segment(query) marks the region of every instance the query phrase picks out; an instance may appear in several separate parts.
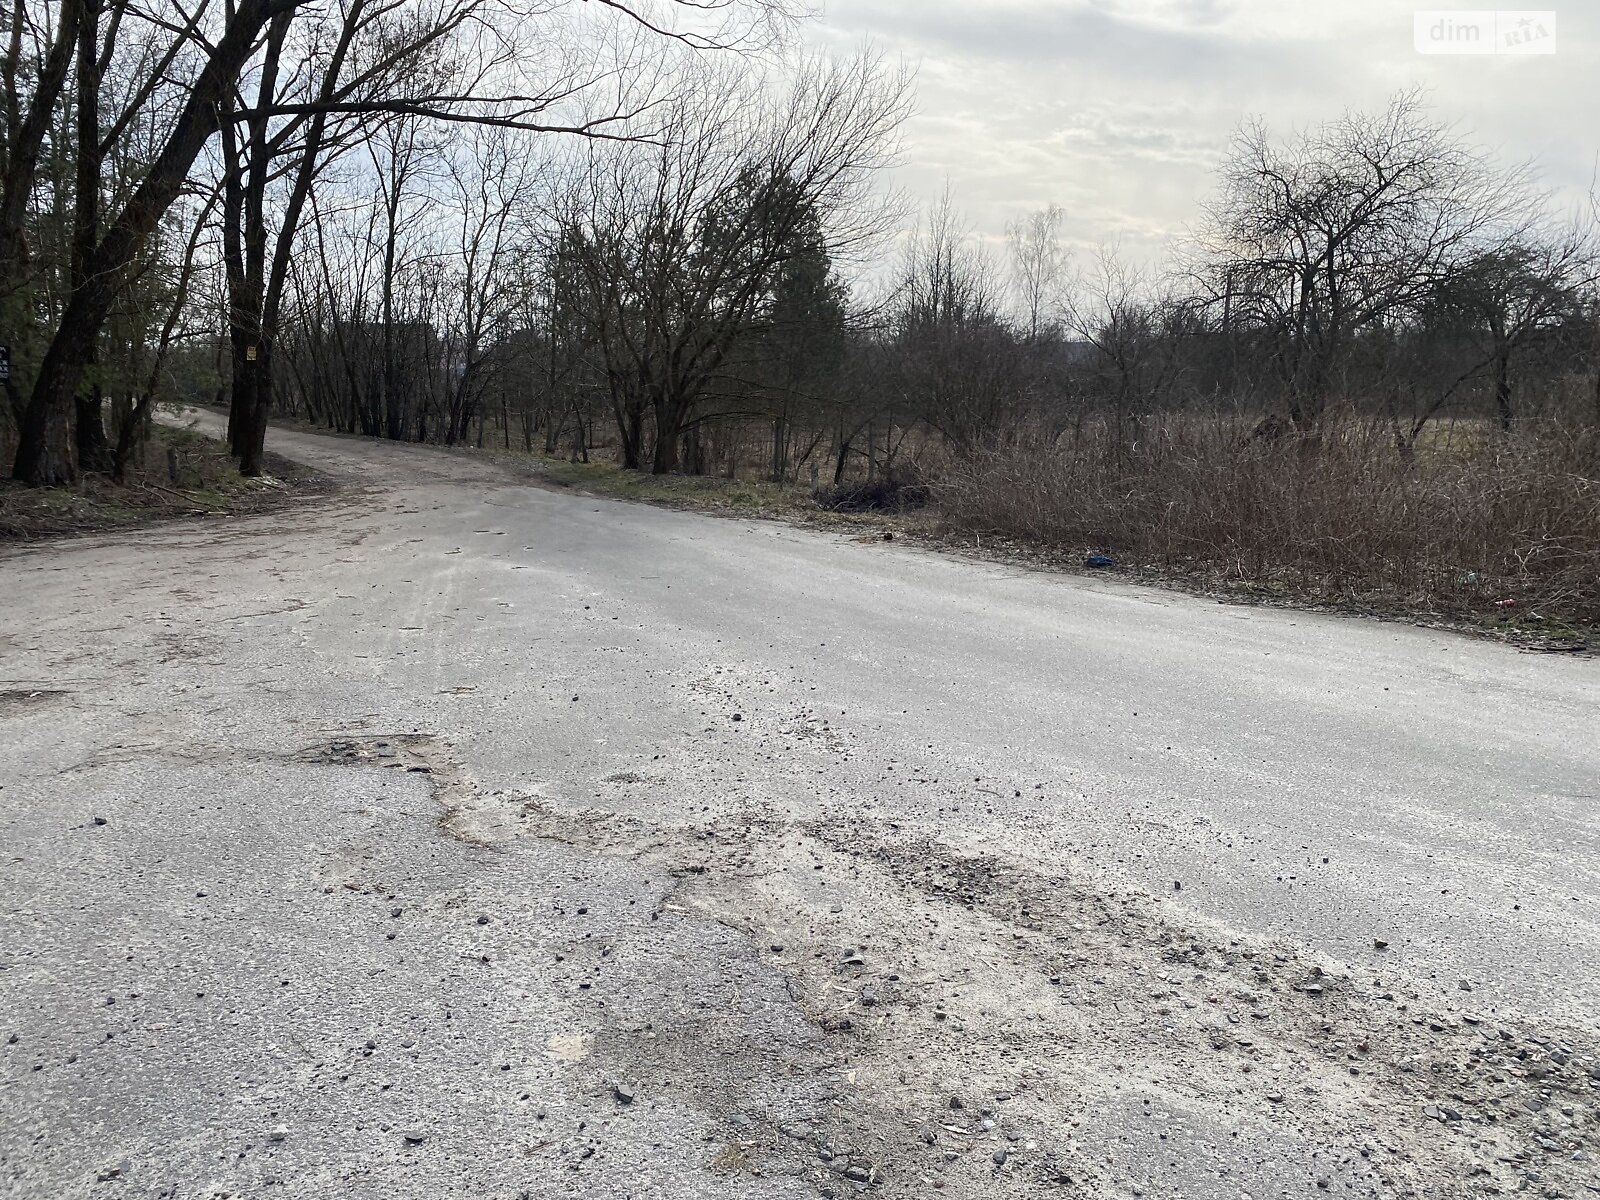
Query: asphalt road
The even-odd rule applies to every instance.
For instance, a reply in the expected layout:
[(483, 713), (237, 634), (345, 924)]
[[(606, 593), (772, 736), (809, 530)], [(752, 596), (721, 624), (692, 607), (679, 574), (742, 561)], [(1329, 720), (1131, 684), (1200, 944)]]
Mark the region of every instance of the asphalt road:
[[(302, 1195), (817, 1195), (810, 1158), (764, 1154), (768, 1126), (806, 1147), (857, 1079), (834, 1028), (801, 999), (792, 937), (832, 946), (831, 917), (871, 943), (880, 832), (959, 864), (1002, 858), (1055, 881), (1003, 912), (967, 890), (939, 921), (991, 920), (984, 934), (939, 928), (952, 944), (1028, 927), (1065, 879), (1222, 944), (1255, 945), (1501, 1021), (1592, 1040), (1600, 1020), (1600, 664), (1391, 623), (1231, 605), (1102, 578), (1067, 577), (776, 524), (664, 511), (537, 486), (468, 455), (275, 431), (274, 449), (355, 482), (334, 501), (235, 523), (203, 521), (22, 549), (0, 559), (0, 1042), (0, 1166), (4, 1195)], [(1207, 1169), (1112, 1153), (1086, 1194), (1183, 1183), (1189, 1196), (1248, 1192), (1298, 1194), (1321, 1174), (1306, 1127), (1264, 1126), (1252, 1160), (1215, 1151), (1240, 1129), (1221, 1108), (1184, 1133)], [(840, 1191), (912, 1187), (948, 1169), (951, 1194), (985, 1194), (965, 1156), (873, 1179), (834, 1173)], [(889, 1162), (890, 1092), (921, 1087), (909, 1049), (861, 1141)], [(974, 1152), (994, 1174), (1044, 1156), (1041, 1109), (1006, 1157)], [(836, 898), (794, 884), (802, 839)], [(963, 1027), (1007, 1026), (1003, 987)], [(901, 953), (930, 912), (902, 906)], [(1072, 1123), (1073, 1148), (1125, 1137)], [(928, 968), (958, 995), (973, 965)]]

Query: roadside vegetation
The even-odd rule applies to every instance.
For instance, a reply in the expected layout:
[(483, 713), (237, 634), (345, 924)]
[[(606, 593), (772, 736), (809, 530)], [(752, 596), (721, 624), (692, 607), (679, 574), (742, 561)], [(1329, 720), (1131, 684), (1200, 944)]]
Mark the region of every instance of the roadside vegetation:
[(1175, 415), (1147, 425), (1140, 444), (1122, 456), (1031, 438), (1003, 451), (989, 448), (949, 463), (937, 488), (942, 516), (952, 528), (1031, 544), (1105, 552), (1131, 565), (1269, 599), (1292, 600), (1363, 610), (1429, 614), (1554, 631), (1600, 623), (1600, 487), (1595, 483), (1596, 441), (1593, 429), (1551, 427), (1534, 436), (1507, 439), (1468, 431), (1405, 460), (1390, 452), (1382, 429), (1349, 414), (1326, 422), (1311, 439), (1285, 446), (1238, 438), (1227, 422)]
[(1549, 649), (1583, 649), (1600, 636), (1595, 573), (1600, 554), (1600, 497), (1580, 465), (1594, 450), (1549, 439), (1487, 455), (1469, 430), (1464, 452), (1445, 443), (1408, 467), (1363, 443), (1382, 434), (1353, 421), (1327, 433), (1327, 443), (1302, 456), (1286, 456), (1232, 437), (1213, 423), (1172, 421), (1146, 451), (1120, 464), (1062, 447), (1027, 443), (943, 461), (926, 484), (862, 481), (818, 488), (746, 478), (647, 474), (602, 464), (544, 460), (541, 472), (556, 484), (623, 499), (725, 515), (774, 519), (910, 540), (1051, 569), (1100, 570), (1231, 599), (1412, 619), (1490, 632)]
[(110, 0), (60, 0), (46, 20), (16, 9), (4, 86), (12, 118), (0, 180), (0, 298), (11, 355), (0, 429), (12, 511), (25, 484), (66, 511), (141, 509), (164, 485), (152, 414), (167, 399), (224, 406), (239, 474), (260, 478), (271, 417), (351, 434), (543, 457), (557, 480), (644, 499), (771, 515), (896, 513), (903, 526), (951, 540), (1008, 544), (1048, 561), (1093, 561), (1264, 597), (1563, 630), (1600, 622), (1600, 257), (1593, 205), (1570, 207), (1541, 189), (1535, 170), (1469, 142), (1412, 93), (1290, 133), (1247, 119), (1219, 160), (1210, 198), (1164, 263), (1131, 262), (1113, 246), (1084, 247), (1058, 207), (1017, 216), (1003, 245), (973, 237), (949, 195), (919, 214), (884, 185), (914, 93), (908, 72), (868, 52), (837, 60), (795, 49), (796, 11), (777, 1), (552, 3), (529, 15), (499, 0), (415, 0), (318, 8), (277, 0), (169, 12)]
[(557, 485), (627, 500), (724, 514), (780, 519), (805, 519), (817, 511), (809, 494), (799, 487), (782, 485), (757, 478), (706, 476), (660, 475), (624, 469), (611, 462), (573, 463), (557, 459), (541, 462), (541, 475)]
[(29, 487), (8, 479), (0, 480), (0, 542), (22, 542), (63, 535), (112, 531), (171, 519), (245, 515), (262, 512), (330, 492), (336, 484), (303, 466), (269, 454), (271, 473), (255, 478), (242, 477), (224, 444), (186, 430), (156, 424), (130, 460), (120, 481), (95, 473), (83, 473), (75, 483), (50, 487)]

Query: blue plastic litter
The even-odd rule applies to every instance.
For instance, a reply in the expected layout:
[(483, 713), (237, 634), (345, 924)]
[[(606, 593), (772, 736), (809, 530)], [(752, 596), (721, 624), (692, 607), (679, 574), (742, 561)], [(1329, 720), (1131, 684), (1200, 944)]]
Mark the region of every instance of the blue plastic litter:
[(1117, 561), (1112, 556), (1097, 553), (1086, 556), (1085, 565), (1091, 568), (1111, 568), (1117, 566)]

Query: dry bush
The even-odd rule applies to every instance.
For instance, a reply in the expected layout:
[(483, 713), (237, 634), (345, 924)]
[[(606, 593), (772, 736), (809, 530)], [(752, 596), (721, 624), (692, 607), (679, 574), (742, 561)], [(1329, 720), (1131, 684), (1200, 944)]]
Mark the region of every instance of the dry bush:
[(1581, 622), (1600, 621), (1600, 437), (1595, 429), (1545, 420), (1514, 435), (1436, 439), (1407, 462), (1383, 427), (1351, 416), (1331, 419), (1316, 436), (1250, 437), (1236, 417), (1185, 414), (1145, 420), (1134, 443), (1117, 453), (1109, 436), (1092, 432), (1069, 441), (1033, 435), (950, 462), (934, 485), (943, 518), (957, 531), (997, 535), (1068, 551), (1107, 550), (1134, 564), (1251, 584), (1318, 600), (1369, 603), (1452, 613), (1507, 610)]
[(924, 508), (930, 499), (929, 488), (905, 471), (872, 480), (846, 481), (820, 489), (813, 498), (815, 505), (825, 511), (854, 513), (867, 512), (902, 512)]

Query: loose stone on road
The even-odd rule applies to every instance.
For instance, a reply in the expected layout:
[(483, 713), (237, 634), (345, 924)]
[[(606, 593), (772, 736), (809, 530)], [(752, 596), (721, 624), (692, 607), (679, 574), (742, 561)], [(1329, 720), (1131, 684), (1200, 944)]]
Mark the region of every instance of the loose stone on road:
[(349, 482), (318, 508), (9, 550), (0, 673), (27, 703), (0, 706), (0, 1044), (0, 1194), (18, 1196), (612, 1197), (1369, 1196), (1596, 1195), (1600, 1082), (1600, 823), (1595, 820), (1600, 667), (1420, 629), (1281, 610), (1231, 608), (1102, 578), (1068, 578), (778, 525), (643, 508), (543, 488), (480, 457), (274, 432), (278, 450)]

